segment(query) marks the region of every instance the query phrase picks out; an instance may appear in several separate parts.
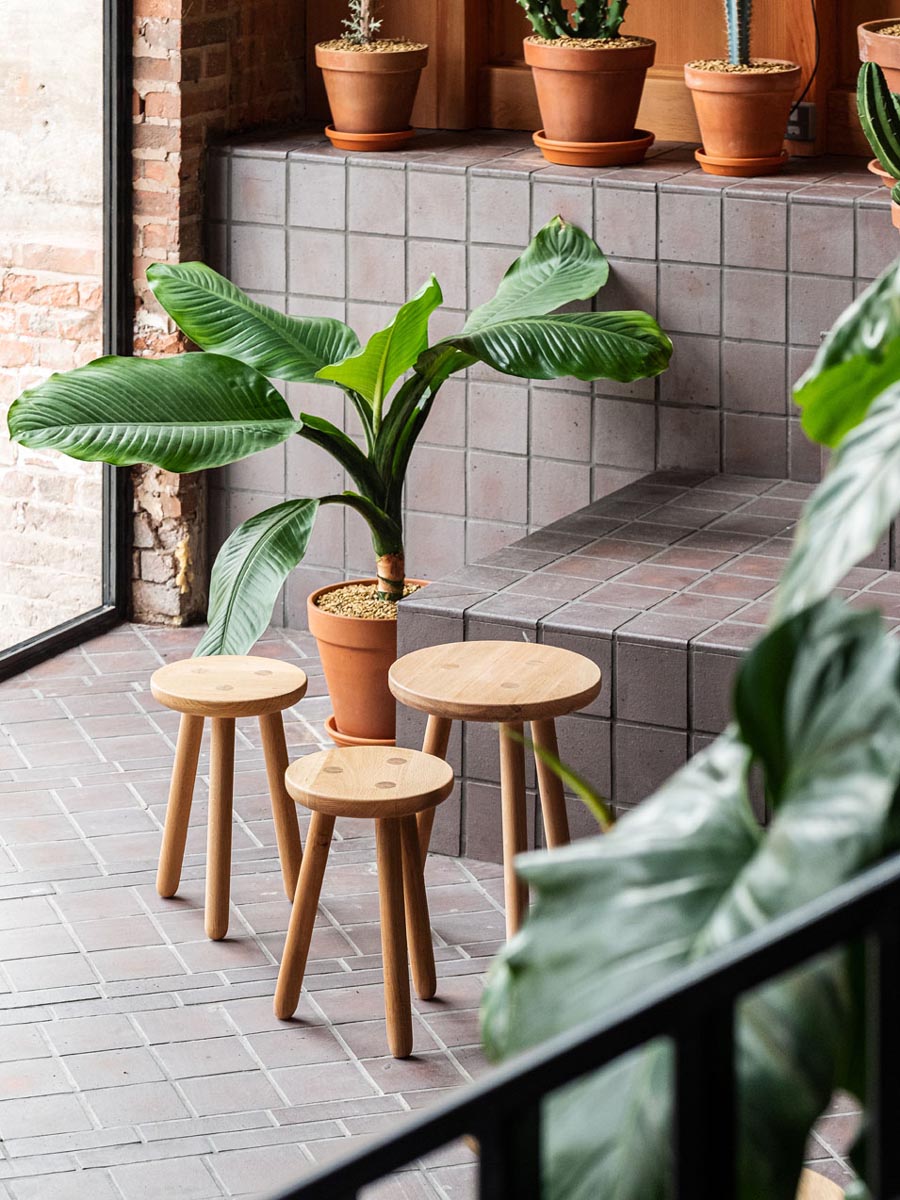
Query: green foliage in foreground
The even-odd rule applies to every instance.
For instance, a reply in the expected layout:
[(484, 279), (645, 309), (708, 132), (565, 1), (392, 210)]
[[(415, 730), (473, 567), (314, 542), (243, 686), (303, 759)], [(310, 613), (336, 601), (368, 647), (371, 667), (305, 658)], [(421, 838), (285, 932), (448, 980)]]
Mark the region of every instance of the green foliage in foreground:
[[(848, 570), (869, 553), (900, 510), (900, 369), (897, 307), (898, 265), (892, 266), (839, 320), (799, 388), (813, 414), (832, 430), (837, 448), (829, 472), (805, 508), (779, 588), (770, 628), (741, 664), (730, 728), (607, 834), (556, 851), (522, 856), (518, 862), (537, 899), (528, 922), (498, 957), (490, 975), (482, 1016), (486, 1048), (498, 1060), (611, 1011), (616, 1005), (836, 886), (900, 847), (900, 646), (876, 612), (851, 609), (829, 596)], [(865, 983), (856, 952), (847, 948), (816, 960), (745, 998), (738, 1011), (739, 1200), (795, 1200), (808, 1132), (837, 1087), (865, 1096)], [(545, 1111), (545, 1186), (549, 1200), (663, 1200), (669, 1196), (672, 1053), (667, 1044), (653, 1043), (550, 1098)], [(760, 829), (749, 802), (748, 774), (754, 764), (762, 773), (772, 821)], [(847, 1196), (869, 1196), (862, 1181)]]

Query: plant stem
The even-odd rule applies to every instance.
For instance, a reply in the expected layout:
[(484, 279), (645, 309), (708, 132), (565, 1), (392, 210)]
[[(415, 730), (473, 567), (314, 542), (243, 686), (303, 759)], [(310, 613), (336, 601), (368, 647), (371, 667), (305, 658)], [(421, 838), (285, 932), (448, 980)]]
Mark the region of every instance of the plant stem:
[(379, 585), (377, 592), (377, 598), (397, 601), (403, 598), (405, 579), (405, 558), (402, 550), (395, 552), (382, 553), (378, 558), (376, 565), (376, 573)]

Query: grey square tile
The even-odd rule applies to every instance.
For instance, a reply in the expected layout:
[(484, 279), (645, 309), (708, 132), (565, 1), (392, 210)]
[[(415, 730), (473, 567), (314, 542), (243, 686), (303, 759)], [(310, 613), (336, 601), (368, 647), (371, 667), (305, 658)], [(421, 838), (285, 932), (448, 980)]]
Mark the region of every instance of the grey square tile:
[(594, 238), (607, 255), (655, 260), (657, 252), (657, 198), (655, 189), (612, 188), (604, 186), (596, 189)]
[(411, 237), (430, 238), (462, 241), (466, 238), (467, 216), (467, 183), (465, 175), (431, 171), (414, 166), (409, 172), (408, 189), (408, 232)]
[(289, 224), (321, 229), (340, 230), (345, 229), (346, 187), (346, 168), (343, 163), (292, 161), (289, 165)]
[(674, 730), (657, 728), (618, 721), (614, 724), (613, 737), (615, 801), (617, 805), (634, 805), (649, 797), (678, 769), (688, 760), (687, 733)]
[(786, 300), (786, 278), (780, 273), (730, 269), (724, 274), (724, 333), (729, 337), (782, 343), (785, 338)]
[(468, 415), (469, 445), (473, 448), (523, 454), (528, 451), (528, 418), (529, 404), (528, 387), (526, 383), (491, 383), (474, 381), (468, 384)]
[(722, 341), (722, 403), (726, 409), (783, 415), (786, 411), (787, 400), (786, 349), (783, 345), (729, 341)]
[(444, 242), (410, 239), (407, 244), (407, 296), (413, 296), (432, 274), (436, 276), (441, 287), (445, 305), (450, 308), (465, 310), (467, 301), (466, 260), (466, 245), (461, 242)]
[(594, 400), (593, 462), (616, 467), (652, 470), (655, 464), (656, 438), (656, 414), (653, 406), (643, 403), (599, 397)]
[(694, 469), (714, 471), (719, 470), (720, 442), (720, 419), (718, 409), (692, 409), (661, 406), (658, 413), (658, 443), (657, 466), (662, 469)]
[(539, 174), (533, 178), (531, 231), (532, 236), (556, 216), (560, 216), (570, 223), (590, 233), (593, 225), (593, 190), (589, 183), (584, 184), (566, 183), (542, 179)]
[(258, 291), (284, 292), (286, 286), (286, 267), (285, 234), (283, 229), (272, 227), (244, 225), (232, 225), (230, 243), (230, 268), (232, 281), (241, 288)]
[(406, 172), (401, 168), (392, 168), (357, 165), (351, 162), (349, 169), (348, 230), (355, 232), (404, 236), (406, 223)]
[(883, 207), (873, 208), (860, 205), (856, 207), (856, 233), (857, 259), (856, 274), (865, 279), (875, 278), (895, 259), (897, 247), (897, 232), (891, 222), (887, 211)]
[(236, 157), (232, 159), (231, 174), (231, 221), (283, 225), (286, 218), (286, 183), (287, 163), (283, 160)]
[(290, 230), (288, 244), (289, 259), (288, 280), (289, 289), (292, 293), (345, 298), (345, 239), (343, 234), (297, 230)]
[(406, 299), (406, 275), (405, 244), (402, 239), (351, 234), (348, 239), (348, 298), (402, 304)]
[(535, 389), (532, 394), (531, 413), (531, 450), (534, 454), (578, 461), (588, 461), (591, 456), (591, 412), (592, 402), (590, 396), (572, 392), (556, 392), (545, 389)]
[(668, 370), (660, 377), (660, 397), (663, 403), (691, 406), (717, 407), (720, 399), (720, 339), (695, 335), (679, 334), (673, 337), (674, 350)]
[(529, 220), (531, 191), (529, 181), (523, 178), (489, 176), (477, 174), (471, 175), (469, 189), (470, 219), (470, 237), (473, 242), (497, 243), (523, 248), (529, 240)]
[(790, 251), (790, 267), (792, 271), (813, 274), (853, 276), (854, 270), (854, 211), (853, 206), (798, 203), (792, 203), (791, 208)]
[(702, 195), (662, 191), (659, 195), (659, 257), (663, 260), (696, 263), (718, 263), (721, 259), (721, 196), (717, 193)]
[(543, 526), (561, 518), (589, 503), (591, 499), (591, 473), (589, 465), (534, 457), (530, 461), (530, 520), (533, 525)]
[(792, 344), (798, 345), (817, 346), (824, 335), (854, 298), (852, 281), (809, 275), (793, 275), (789, 281), (789, 339)]
[(470, 455), (467, 475), (468, 493), (467, 515), (494, 521), (507, 522), (521, 521), (527, 512), (528, 464), (526, 457), (472, 451)]
[(781, 201), (748, 199), (726, 194), (724, 201), (724, 260), (727, 265), (760, 269), (785, 270), (787, 256), (787, 205)]
[(784, 478), (787, 473), (787, 418), (746, 413), (729, 413), (724, 416), (724, 470), (728, 472), (778, 478)]
[(661, 263), (659, 269), (659, 321), (668, 332), (716, 334), (720, 333), (721, 271), (716, 267), (669, 263)]
[(618, 640), (616, 647), (616, 719), (684, 729), (687, 723), (687, 686), (688, 682), (687, 655), (685, 651), (646, 644)]

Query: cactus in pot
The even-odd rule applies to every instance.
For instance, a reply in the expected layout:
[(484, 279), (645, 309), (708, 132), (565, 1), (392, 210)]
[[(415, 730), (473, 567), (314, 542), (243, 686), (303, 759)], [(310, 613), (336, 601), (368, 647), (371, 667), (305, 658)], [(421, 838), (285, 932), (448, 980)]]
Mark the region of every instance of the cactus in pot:
[(884, 72), (878, 64), (867, 61), (860, 69), (857, 87), (857, 106), (862, 129), (876, 157), (868, 169), (881, 176), (886, 184), (891, 187), (892, 217), (894, 225), (900, 229), (900, 137), (900, 98), (890, 91)]
[(629, 0), (576, 0), (571, 10), (560, 0), (518, 0), (534, 31), (524, 42), (525, 61), (531, 65), (543, 127), (533, 138), (547, 160), (565, 165), (586, 166), (620, 165), (640, 161), (653, 141), (653, 134), (635, 128), (647, 71), (655, 58), (655, 42), (647, 38), (621, 35)]
[(734, 66), (746, 67), (751, 65), (750, 49), (753, 0), (724, 0), (727, 30), (729, 63)]
[(618, 37), (628, 4), (628, 0), (576, 0), (574, 12), (568, 13), (560, 0), (518, 0), (537, 36), (549, 40), (560, 38), (603, 39), (614, 39)]

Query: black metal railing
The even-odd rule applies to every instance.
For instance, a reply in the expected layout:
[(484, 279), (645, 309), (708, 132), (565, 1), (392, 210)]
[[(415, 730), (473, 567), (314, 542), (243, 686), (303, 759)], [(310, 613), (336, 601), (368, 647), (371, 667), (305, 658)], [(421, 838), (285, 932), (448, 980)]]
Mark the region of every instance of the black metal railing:
[(674, 1192), (675, 1200), (728, 1200), (735, 1195), (736, 1116), (734, 1060), (734, 1008), (743, 994), (841, 944), (864, 938), (866, 950), (870, 1068), (868, 1174), (873, 1200), (900, 1200), (900, 1020), (900, 858), (899, 854), (729, 948), (694, 965), (595, 1022), (558, 1037), (500, 1067), (482, 1082), (461, 1089), (452, 1101), (407, 1121), (399, 1131), (306, 1178), (277, 1200), (355, 1200), (360, 1189), (467, 1135), (480, 1146), (479, 1189), (480, 1200), (541, 1200), (541, 1107), (546, 1096), (651, 1040), (668, 1037), (675, 1043)]

